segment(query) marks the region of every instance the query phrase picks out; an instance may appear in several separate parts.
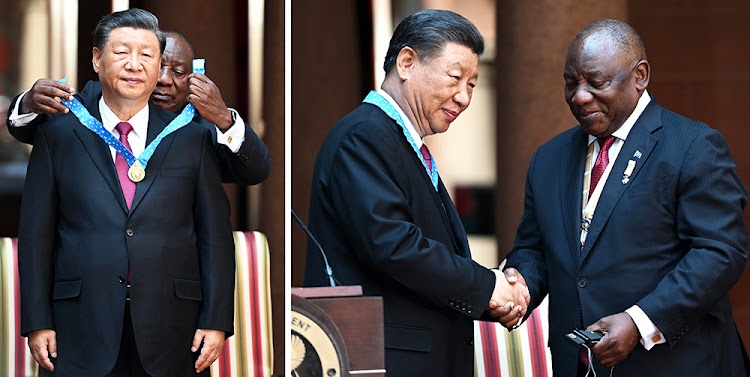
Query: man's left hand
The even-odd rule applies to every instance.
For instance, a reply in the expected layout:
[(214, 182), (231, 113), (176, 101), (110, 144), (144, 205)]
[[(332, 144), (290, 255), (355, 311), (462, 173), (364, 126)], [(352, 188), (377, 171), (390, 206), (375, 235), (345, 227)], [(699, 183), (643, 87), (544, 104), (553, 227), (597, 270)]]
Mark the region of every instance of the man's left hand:
[(218, 357), (223, 348), (225, 341), (225, 335), (224, 331), (217, 330), (197, 329), (193, 341), (191, 351), (196, 353), (200, 348), (200, 354), (195, 364), (196, 372), (200, 373), (211, 365)]
[(214, 82), (210, 80), (207, 76), (202, 74), (193, 73), (189, 75), (189, 93), (187, 98), (189, 102), (193, 104), (202, 117), (222, 130), (228, 130), (233, 124), (230, 112), (224, 101), (218, 88)]
[(611, 367), (625, 359), (632, 351), (639, 341), (639, 331), (629, 314), (623, 312), (612, 315), (603, 318), (586, 328), (587, 331), (597, 331), (605, 334), (601, 341), (592, 348), (594, 357), (603, 365), (607, 367)]

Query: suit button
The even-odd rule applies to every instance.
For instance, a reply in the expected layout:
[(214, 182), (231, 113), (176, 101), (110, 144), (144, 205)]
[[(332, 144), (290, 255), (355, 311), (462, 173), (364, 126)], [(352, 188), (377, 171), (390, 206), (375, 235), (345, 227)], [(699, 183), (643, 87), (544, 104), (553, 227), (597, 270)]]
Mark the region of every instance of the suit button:
[(584, 278), (582, 278), (578, 280), (577, 284), (580, 288), (584, 288), (587, 284), (587, 280)]
[(134, 235), (134, 231), (130, 228), (126, 230), (126, 233), (128, 237), (132, 237)]
[(125, 277), (122, 275), (121, 274), (118, 278), (118, 282), (122, 284), (123, 283), (125, 282)]
[(473, 337), (467, 337), (466, 340), (466, 344), (472, 346), (474, 345), (474, 342)]

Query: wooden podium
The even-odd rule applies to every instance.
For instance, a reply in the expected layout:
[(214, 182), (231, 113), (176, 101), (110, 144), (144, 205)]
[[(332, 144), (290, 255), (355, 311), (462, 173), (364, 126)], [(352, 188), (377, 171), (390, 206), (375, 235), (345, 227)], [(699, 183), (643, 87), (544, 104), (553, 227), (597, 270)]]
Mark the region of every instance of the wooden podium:
[(363, 297), (361, 286), (343, 286), (335, 287), (292, 288), (292, 308), (291, 329), (292, 333), (291, 350), (292, 357), (291, 364), (292, 376), (348, 377), (349, 375), (371, 377), (384, 377), (386, 373), (384, 363), (383, 306), (381, 297)]

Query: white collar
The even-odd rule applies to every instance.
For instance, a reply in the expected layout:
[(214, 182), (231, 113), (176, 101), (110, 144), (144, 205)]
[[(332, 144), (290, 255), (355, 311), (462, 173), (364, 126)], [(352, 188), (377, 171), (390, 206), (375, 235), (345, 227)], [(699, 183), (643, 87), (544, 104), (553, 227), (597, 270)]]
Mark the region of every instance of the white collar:
[(140, 110), (132, 117), (128, 120), (120, 120), (106, 104), (102, 96), (99, 102), (99, 109), (102, 120), (102, 124), (111, 134), (118, 123), (125, 121), (131, 124), (135, 135), (145, 140), (148, 128), (149, 114), (149, 107), (147, 103), (144, 108)]
[(377, 92), (391, 104), (396, 109), (404, 124), (404, 125), (409, 132), (416, 145), (417, 149), (421, 148), (424, 142), (410, 120), (405, 114), (399, 106), (397, 102), (387, 93), (383, 89), (378, 89)]

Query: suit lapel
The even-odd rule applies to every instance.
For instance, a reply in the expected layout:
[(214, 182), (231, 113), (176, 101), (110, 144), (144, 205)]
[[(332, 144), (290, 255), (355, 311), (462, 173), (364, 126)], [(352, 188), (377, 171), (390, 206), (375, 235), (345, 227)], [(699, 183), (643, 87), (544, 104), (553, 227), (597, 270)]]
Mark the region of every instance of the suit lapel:
[[(609, 219), (615, 207), (628, 187), (632, 183), (644, 164), (646, 164), (649, 157), (658, 140), (653, 132), (661, 127), (661, 108), (652, 100), (634, 125), (620, 151), (607, 180), (596, 208), (583, 250), (582, 260), (586, 258)], [(628, 182), (623, 183), (623, 175), (630, 159), (637, 162)], [(637, 151), (641, 152), (641, 158), (635, 157)]]
[[(418, 166), (423, 183), (427, 187), (435, 206), (438, 210), (442, 222), (446, 231), (449, 235), (454, 248), (458, 253), (461, 250), (458, 245), (455, 232), (448, 214), (449, 208), (455, 210), (446, 189), (442, 183), (442, 180), (438, 179), (438, 191), (435, 190), (430, 178), (422, 164), (421, 160), (415, 155), (411, 146), (402, 134), (401, 138), (408, 149), (407, 153), (412, 154), (412, 159)], [(445, 196), (446, 201), (442, 200)]]
[[(404, 135), (401, 127), (396, 121), (384, 114), (388, 119), (392, 131), (396, 133), (397, 139), (401, 141), (403, 147), (406, 153), (411, 156), (410, 159), (417, 167), (420, 172), (420, 176), (423, 183), (426, 187), (440, 215), (441, 220), (449, 236), (455, 251), (460, 254), (462, 251), (457, 241), (457, 237), (448, 214), (449, 210), (455, 211), (446, 189), (442, 183), (442, 180), (438, 179), (438, 191), (436, 191), (428, 174), (421, 161), (416, 155), (411, 145)], [(458, 220), (458, 215), (456, 212), (455, 216)], [(447, 200), (443, 201), (443, 196)], [(457, 224), (461, 224), (459, 219)]]
[[(147, 163), (145, 179), (137, 184), (135, 194), (131, 208), (131, 213), (133, 212), (152, 185), (169, 150), (174, 138), (174, 133), (164, 137)], [(168, 124), (175, 117), (174, 113), (170, 116), (166, 111), (162, 110), (149, 102), (149, 117), (146, 146), (148, 146)]]
[(560, 181), (564, 188), (560, 191), (562, 195), (560, 199), (563, 210), (563, 224), (568, 243), (572, 261), (578, 261), (580, 258), (580, 233), (582, 206), (582, 196), (584, 167), (588, 142), (588, 137), (580, 127), (571, 135), (571, 142), (563, 146), (560, 157), (562, 177), (572, 177), (572, 179), (561, 179)]
[[(125, 200), (108, 145), (94, 132), (81, 125), (80, 127), (75, 127), (74, 131), (83, 145), (90, 157), (92, 161), (99, 171), (112, 191), (114, 195), (124, 212), (128, 212)], [(89, 102), (87, 109), (91, 115), (101, 122), (101, 117), (98, 106), (98, 96), (96, 101)], [(76, 122), (80, 123), (76, 117)]]
[[(470, 252), (468, 247), (466, 234), (459, 216), (447, 190), (444, 185), (440, 177), (438, 180), (438, 192), (437, 192), (440, 204), (445, 211), (441, 211), (441, 215), (444, 215), (443, 222), (450, 236), (455, 249), (461, 256), (470, 257)], [(432, 184), (430, 180), (430, 188), (432, 188)]]

